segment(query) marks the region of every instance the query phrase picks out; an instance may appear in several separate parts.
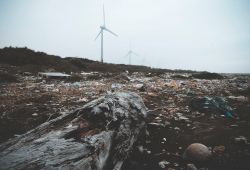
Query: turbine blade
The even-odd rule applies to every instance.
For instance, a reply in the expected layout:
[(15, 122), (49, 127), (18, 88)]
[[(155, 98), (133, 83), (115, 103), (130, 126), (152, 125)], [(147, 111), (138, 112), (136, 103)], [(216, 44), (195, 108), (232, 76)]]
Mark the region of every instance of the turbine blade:
[(129, 51), (126, 56), (123, 58), (126, 58), (130, 53)]
[(139, 55), (133, 52), (132, 53), (134, 54), (138, 56), (139, 56)]
[(94, 41), (96, 40), (101, 33), (102, 32), (102, 28), (101, 30), (97, 36)]
[(104, 3), (103, 6), (103, 13), (104, 25), (105, 27), (105, 14), (104, 7)]
[(109, 32), (118, 37), (117, 35), (105, 27), (104, 30), (108, 31)]

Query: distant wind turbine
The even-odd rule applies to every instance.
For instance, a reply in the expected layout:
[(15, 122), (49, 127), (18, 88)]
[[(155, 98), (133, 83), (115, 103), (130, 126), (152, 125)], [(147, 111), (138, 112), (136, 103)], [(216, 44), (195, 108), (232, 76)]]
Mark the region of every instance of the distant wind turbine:
[(129, 54), (129, 65), (131, 65), (131, 54), (136, 54), (134, 55), (140, 56), (138, 54), (134, 53), (131, 49), (131, 41), (130, 44), (130, 50), (125, 57), (127, 57)]
[(143, 60), (140, 61), (143, 62), (143, 67), (145, 63), (148, 63), (146, 59), (145, 60), (145, 56)]
[(97, 36), (94, 41), (97, 39), (100, 34), (101, 34), (101, 61), (103, 64), (103, 30), (107, 31), (118, 37), (117, 35), (105, 27), (105, 18), (104, 5), (103, 6), (103, 13), (104, 25), (100, 26), (101, 30)]

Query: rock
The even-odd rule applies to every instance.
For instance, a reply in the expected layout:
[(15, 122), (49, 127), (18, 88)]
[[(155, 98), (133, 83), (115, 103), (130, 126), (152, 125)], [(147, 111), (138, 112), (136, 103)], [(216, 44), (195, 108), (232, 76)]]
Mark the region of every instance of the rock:
[(194, 143), (189, 146), (188, 147), (185, 151), (185, 152), (182, 156), (183, 159), (189, 161), (199, 162), (203, 162), (209, 160), (209, 159), (212, 155), (210, 151), (205, 145), (198, 143)]
[(143, 85), (139, 88), (137, 89), (141, 92), (146, 92), (146, 90), (144, 86)]
[(187, 164), (187, 170), (197, 170), (197, 169), (194, 164)]

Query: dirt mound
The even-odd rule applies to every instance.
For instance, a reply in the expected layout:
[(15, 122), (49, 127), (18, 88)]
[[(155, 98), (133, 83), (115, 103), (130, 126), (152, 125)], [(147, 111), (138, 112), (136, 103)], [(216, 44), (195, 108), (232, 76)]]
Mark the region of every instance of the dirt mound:
[(11, 75), (5, 74), (0, 74), (0, 82), (2, 83), (4, 83), (9, 82), (7, 83), (12, 82), (18, 82), (17, 78)]

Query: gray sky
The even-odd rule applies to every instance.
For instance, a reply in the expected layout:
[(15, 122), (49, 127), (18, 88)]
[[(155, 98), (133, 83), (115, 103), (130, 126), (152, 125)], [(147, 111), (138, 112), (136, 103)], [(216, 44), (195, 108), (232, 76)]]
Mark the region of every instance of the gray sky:
[(204, 71), (230, 73), (250, 73), (250, 0), (70, 0), (0, 0), (0, 48), (12, 46), (13, 47), (27, 47), (36, 51), (42, 51), (48, 54), (58, 55), (62, 57), (78, 57), (91, 59), (100, 61), (101, 43), (100, 37), (94, 41), (100, 30), (100, 26), (103, 25), (103, 15), (102, 6), (105, 5), (106, 27), (118, 35), (118, 38), (108, 32), (104, 31), (104, 62), (120, 64), (129, 64), (129, 58), (124, 58), (130, 49), (130, 40), (132, 43), (132, 51), (141, 56), (132, 56), (132, 64), (143, 65), (142, 59), (147, 60), (147, 66), (171, 69), (186, 69)]

